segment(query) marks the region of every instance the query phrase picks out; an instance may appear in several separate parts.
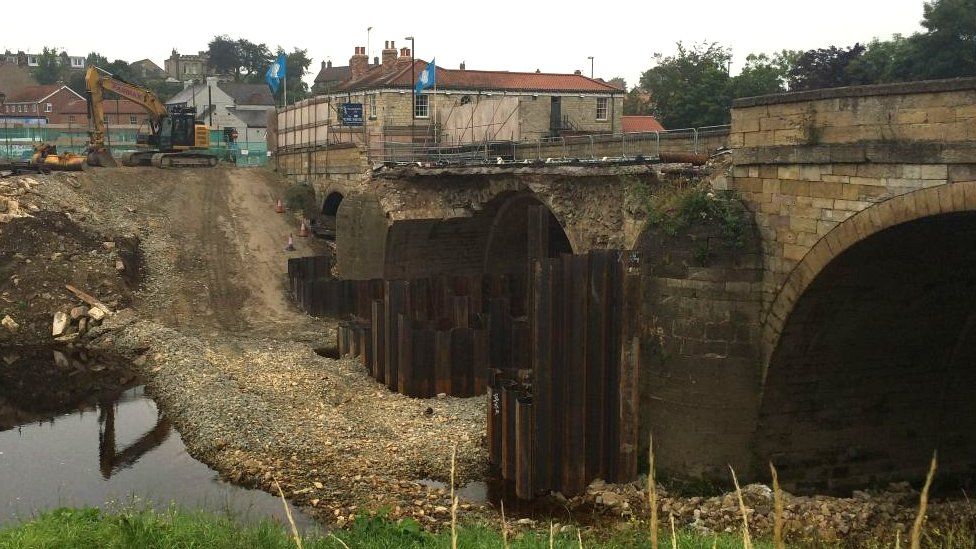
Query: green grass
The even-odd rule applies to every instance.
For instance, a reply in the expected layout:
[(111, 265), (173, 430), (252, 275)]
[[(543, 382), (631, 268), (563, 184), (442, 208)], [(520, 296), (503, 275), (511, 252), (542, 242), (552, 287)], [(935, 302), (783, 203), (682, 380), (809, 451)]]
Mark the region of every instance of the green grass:
[[(107, 513), (94, 509), (58, 509), (43, 514), (28, 522), (0, 530), (0, 548), (66, 548), (228, 548), (283, 549), (296, 547), (286, 527), (270, 522), (253, 525), (240, 525), (230, 518), (206, 513), (175, 510), (159, 513), (152, 511), (125, 511), (117, 513)], [(348, 528), (334, 533), (351, 548), (402, 549), (450, 548), (450, 531), (433, 534), (423, 531), (416, 522), (409, 520), (395, 522), (381, 518), (359, 518)], [(459, 528), (458, 547), (475, 549), (503, 547), (499, 529), (483, 525), (466, 525)], [(584, 547), (628, 548), (648, 545), (646, 533), (638, 525), (607, 537), (584, 536)], [(510, 547), (521, 549), (549, 548), (548, 534), (543, 532), (510, 537)], [(707, 549), (713, 546), (713, 538), (682, 531), (679, 535), (679, 547), (692, 549)], [(325, 534), (311, 534), (302, 541), (305, 548), (342, 549), (342, 544)], [(564, 549), (579, 548), (575, 530), (571, 533), (556, 535), (554, 547)], [(741, 539), (736, 536), (723, 534), (718, 539), (717, 548), (741, 548)], [(670, 533), (666, 532), (661, 535), (661, 548), (670, 547)], [(772, 545), (759, 543), (756, 548), (766, 548)]]

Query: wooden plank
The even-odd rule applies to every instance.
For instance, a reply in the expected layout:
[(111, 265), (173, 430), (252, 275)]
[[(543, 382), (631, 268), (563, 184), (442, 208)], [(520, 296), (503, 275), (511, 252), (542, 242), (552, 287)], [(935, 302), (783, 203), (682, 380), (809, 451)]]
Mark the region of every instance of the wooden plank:
[(106, 305), (96, 298), (85, 292), (76, 288), (70, 284), (66, 284), (65, 288), (89, 305), (100, 309), (107, 315), (111, 315), (115, 313)]
[(392, 280), (387, 282), (386, 288), (385, 315), (387, 322), (386, 343), (387, 347), (385, 368), (386, 366), (385, 382), (391, 390), (397, 391), (399, 387), (398, 363), (399, 359), (398, 315), (405, 314), (409, 311), (409, 282), (401, 280)]
[(567, 278), (571, 280), (568, 294), (570, 315), (568, 319), (568, 329), (566, 343), (567, 353), (565, 386), (567, 390), (567, 424), (564, 432), (566, 437), (567, 447), (564, 471), (563, 493), (568, 496), (581, 493), (587, 485), (585, 472), (586, 456), (586, 372), (587, 340), (586, 334), (587, 316), (587, 300), (589, 287), (586, 256), (572, 256), (570, 263), (571, 273), (567, 273)]
[(551, 333), (552, 311), (552, 263), (549, 259), (534, 263), (533, 290), (534, 302), (531, 312), (530, 321), (532, 354), (534, 410), (534, 430), (536, 435), (533, 441), (534, 455), (547, 457), (535, 461), (535, 471), (534, 480), (537, 488), (541, 490), (549, 490), (552, 486), (551, 482), (554, 453), (551, 446), (552, 434), (553, 395), (552, 374), (552, 337)]
[(501, 444), (502, 448), (501, 469), (502, 478), (506, 480), (514, 480), (515, 472), (516, 441), (515, 434), (515, 418), (517, 391), (517, 383), (506, 378), (501, 385), (501, 397), (502, 427)]
[(413, 397), (417, 394), (415, 385), (412, 344), (413, 344), (413, 335), (412, 321), (408, 314), (402, 313), (397, 315), (397, 360), (398, 392), (405, 395)]
[(508, 298), (501, 297), (488, 299), (489, 317), (489, 329), (490, 361), (491, 367), (503, 370), (511, 370), (511, 327), (510, 302)]
[(527, 319), (516, 319), (511, 322), (510, 352), (509, 365), (514, 370), (531, 369), (531, 364), (530, 350), (531, 342), (531, 331), (529, 327), (529, 323)]
[(515, 485), (517, 497), (523, 499), (531, 499), (535, 496), (533, 482), (533, 432), (533, 412), (532, 397), (521, 393), (516, 399), (515, 422), (515, 448)]
[(605, 384), (606, 370), (606, 316), (615, 312), (607, 310), (607, 283), (610, 255), (607, 251), (600, 250), (589, 253), (589, 289), (588, 293), (586, 333), (587, 340), (586, 359), (586, 477), (587, 481), (597, 478), (607, 479), (605, 467), (608, 442), (605, 437), (607, 419), (604, 399), (607, 388)]
[(490, 368), (489, 355), (489, 333), (487, 328), (482, 328), (473, 330), (473, 376), (474, 386), (473, 391), (475, 395), (480, 395), (485, 393)]
[(462, 327), (451, 330), (451, 396), (466, 397), (474, 396), (473, 366), (473, 329)]
[(489, 461), (493, 466), (501, 468), (502, 463), (502, 421), (500, 379), (496, 379), (494, 383), (490, 384), (487, 391), (487, 436)]
[(450, 330), (438, 330), (435, 335), (434, 346), (435, 344), (434, 370), (435, 390), (436, 394), (441, 394), (450, 395), (452, 390), (451, 385), (451, 342), (452, 336)]
[(435, 396), (435, 332), (430, 325), (425, 323), (413, 330), (412, 352), (413, 380), (413, 396), (420, 398), (429, 398)]
[(605, 407), (604, 415), (607, 419), (605, 426), (604, 438), (607, 449), (604, 466), (608, 479), (618, 478), (620, 431), (619, 417), (620, 401), (619, 395), (621, 348), (621, 325), (623, 302), (623, 265), (619, 252), (613, 252), (608, 265), (608, 310), (615, 312), (607, 316), (606, 324), (607, 367), (604, 382), (606, 389), (604, 401)]
[(628, 264), (623, 268), (623, 293), (624, 301), (622, 311), (620, 367), (619, 385), (620, 389), (619, 406), (619, 417), (620, 427), (618, 468), (616, 472), (616, 482), (629, 482), (637, 477), (638, 415), (638, 379), (640, 351), (641, 319), (641, 283), (639, 265), (639, 257), (635, 253), (627, 260)]
[(377, 381), (381, 383), (385, 382), (385, 370), (386, 350), (385, 339), (387, 331), (387, 327), (385, 321), (385, 315), (384, 302), (378, 299), (373, 301), (372, 308), (372, 355), (373, 361), (371, 367), (372, 377)]
[(470, 297), (466, 296), (456, 296), (452, 298), (452, 317), (455, 327), (469, 327), (470, 313)]

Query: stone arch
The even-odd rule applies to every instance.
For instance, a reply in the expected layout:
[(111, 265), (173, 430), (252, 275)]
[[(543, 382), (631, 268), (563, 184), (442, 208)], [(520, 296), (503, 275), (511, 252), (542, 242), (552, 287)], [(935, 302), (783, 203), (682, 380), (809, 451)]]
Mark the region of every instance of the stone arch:
[(334, 190), (327, 195), (323, 201), (321, 211), (321, 222), (325, 238), (335, 240), (337, 236), (337, 221), (339, 208), (343, 201), (344, 195), (340, 192)]
[(334, 218), (336, 217), (344, 196), (341, 192), (334, 190), (327, 195), (323, 201), (321, 212), (322, 216), (330, 216)]
[(976, 479), (976, 404), (968, 393), (976, 382), (976, 181), (924, 189), (880, 203), (848, 219), (848, 228), (821, 241), (831, 252), (824, 264), (806, 268), (800, 295), (793, 299), (766, 363), (754, 445), (757, 464), (776, 463), (784, 485), (795, 491), (839, 492), (899, 480), (920, 480), (933, 450), (939, 449), (941, 478)]
[(882, 230), (910, 221), (934, 215), (976, 210), (976, 181), (965, 181), (925, 188), (897, 196), (858, 212), (833, 229), (817, 242), (789, 274), (779, 289), (763, 320), (763, 346), (764, 364), (768, 369), (768, 364), (787, 318), (808, 286), (830, 262), (856, 243)]
[(528, 257), (528, 243), (527, 239), (529, 214), (529, 208), (533, 206), (542, 206), (548, 221), (548, 244), (547, 257), (555, 257), (563, 253), (574, 253), (574, 249), (565, 229), (547, 204), (534, 194), (523, 192), (512, 192), (497, 196), (489, 209), (494, 211), (493, 219), (487, 235), (484, 254), (484, 272), (499, 274), (526, 273)]

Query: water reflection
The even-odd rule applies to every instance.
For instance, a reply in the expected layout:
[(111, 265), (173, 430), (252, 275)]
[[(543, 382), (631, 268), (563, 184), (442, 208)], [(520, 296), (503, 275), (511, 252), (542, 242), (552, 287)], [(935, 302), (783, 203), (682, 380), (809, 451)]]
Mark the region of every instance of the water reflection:
[(113, 402), (102, 401), (99, 405), (99, 456), (100, 470), (104, 479), (109, 479), (114, 472), (130, 467), (138, 461), (143, 455), (159, 446), (168, 439), (172, 428), (170, 423), (161, 413), (157, 414), (156, 423), (152, 428), (137, 440), (119, 453), (116, 447), (115, 421), (116, 407)]
[[(0, 525), (21, 520), (44, 510), (67, 506), (114, 508), (118, 503), (165, 510), (173, 502), (181, 507), (229, 514), (245, 522), (270, 518), (287, 524), (281, 499), (264, 492), (242, 488), (221, 481), (216, 473), (188, 455), (181, 438), (126, 365), (42, 353), (0, 349)], [(292, 514), (304, 530), (313, 526), (312, 522), (293, 509)]]

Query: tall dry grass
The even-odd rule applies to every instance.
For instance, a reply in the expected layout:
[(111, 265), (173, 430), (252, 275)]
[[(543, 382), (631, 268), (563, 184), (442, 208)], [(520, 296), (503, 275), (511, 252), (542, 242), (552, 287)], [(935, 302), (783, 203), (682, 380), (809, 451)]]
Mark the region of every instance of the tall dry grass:
[(743, 522), (743, 529), (742, 533), (744, 549), (752, 549), (751, 537), (749, 531), (748, 516), (741, 489), (734, 470), (730, 464), (729, 466), (734, 484)]
[(274, 478), (274, 484), (278, 491), (284, 507), (287, 519), (290, 525), (294, 541), (298, 549), (303, 549), (302, 540), (290, 510), (289, 506), (278, 481)]
[(648, 502), (650, 510), (650, 543), (651, 549), (658, 549), (658, 523), (657, 500), (653, 446), (653, 440), (652, 435), (649, 435), (649, 454), (648, 485)]
[(785, 549), (785, 544), (783, 538), (784, 503), (781, 489), (778, 480), (778, 472), (771, 461), (769, 465), (771, 472), (773, 488), (774, 502), (774, 527), (773, 536), (775, 549)]
[(920, 501), (918, 514), (914, 522), (911, 534), (911, 549), (919, 549), (922, 531), (928, 504), (928, 493), (932, 483), (937, 467), (937, 451), (934, 451), (932, 457), (929, 470), (920, 497)]

